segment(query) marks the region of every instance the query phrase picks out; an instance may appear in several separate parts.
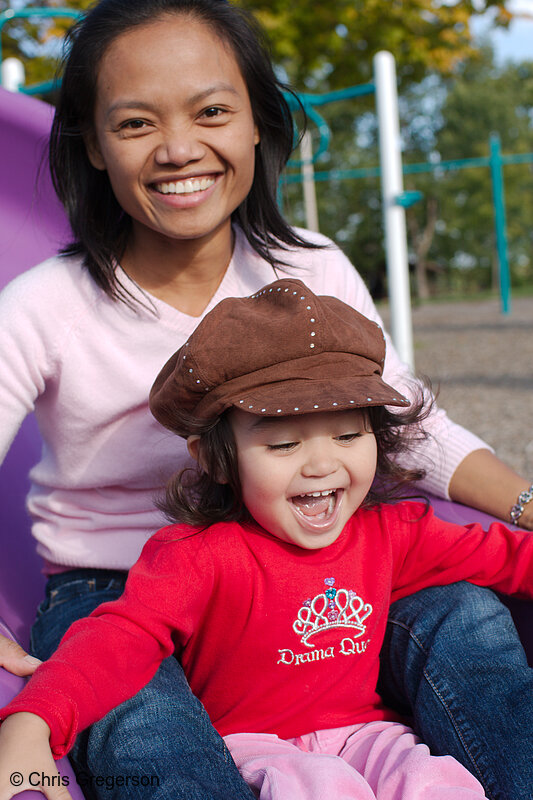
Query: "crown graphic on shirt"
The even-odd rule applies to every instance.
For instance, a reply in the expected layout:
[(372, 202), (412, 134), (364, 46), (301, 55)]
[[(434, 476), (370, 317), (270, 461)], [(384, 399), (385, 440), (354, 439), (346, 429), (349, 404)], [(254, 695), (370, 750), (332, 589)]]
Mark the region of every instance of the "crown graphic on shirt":
[(314, 643), (308, 641), (315, 635), (323, 631), (334, 628), (345, 629), (351, 629), (350, 634), (352, 638), (357, 638), (365, 633), (366, 629), (364, 622), (372, 612), (373, 608), (371, 604), (367, 603), (352, 590), (340, 589), (335, 589), (335, 578), (331, 577), (324, 580), (326, 586), (325, 591), (304, 601), (292, 626), (296, 634), (301, 637), (301, 642), (308, 647), (315, 647)]

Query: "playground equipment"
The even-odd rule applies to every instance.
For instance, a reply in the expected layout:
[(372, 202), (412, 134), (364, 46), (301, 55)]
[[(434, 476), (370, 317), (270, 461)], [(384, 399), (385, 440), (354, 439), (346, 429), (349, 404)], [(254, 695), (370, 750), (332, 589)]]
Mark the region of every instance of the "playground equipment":
[[(508, 165), (533, 164), (533, 153), (502, 154), (500, 135), (494, 131), (489, 138), (489, 155), (484, 157), (444, 160), (410, 164), (405, 164), (401, 167), (403, 175), (413, 175), (431, 172), (438, 173), (474, 168), (489, 168), (491, 176), (494, 228), (498, 262), (498, 271), (501, 313), (508, 315), (511, 311), (511, 286), (508, 249), (503, 168)], [(304, 188), (304, 203), (308, 225), (313, 230), (319, 229), (314, 188), (320, 182), (374, 178), (382, 178), (382, 195), (388, 178), (385, 167), (367, 167), (351, 169), (315, 170), (314, 166), (320, 156), (327, 148), (324, 143), (329, 142), (330, 132), (326, 123), (318, 114), (309, 112), (328, 103), (368, 94), (375, 90), (378, 99), (380, 95), (378, 87), (374, 83), (322, 95), (300, 95), (309, 117), (315, 122), (320, 133), (320, 146), (313, 154), (308, 133), (301, 143), (302, 161), (288, 163), (293, 166), (301, 166), (301, 175), (294, 173), (283, 175), (283, 183), (302, 183)], [(406, 209), (422, 198), (422, 193), (417, 191), (397, 191), (393, 188), (391, 194), (394, 204)], [(388, 265), (390, 303), (405, 290), (405, 286), (396, 284), (395, 278), (390, 276), (403, 274)], [(380, 142), (380, 157), (383, 163), (391, 151), (391, 146)], [(386, 251), (395, 238), (385, 237)], [(384, 129), (392, 131), (393, 127), (387, 123), (380, 127), (380, 132)], [(395, 217), (389, 203), (390, 225)], [(398, 298), (398, 308), (406, 307), (404, 302)], [(381, 92), (381, 97), (388, 95), (386, 90)], [(386, 264), (392, 264), (389, 256)], [(385, 227), (389, 220), (384, 217)], [(384, 199), (384, 213), (387, 206)], [(377, 60), (383, 54), (377, 54)], [(376, 60), (374, 66), (377, 72)]]
[[(314, 186), (315, 176), (313, 166), (322, 153), (327, 151), (330, 139), (330, 129), (318, 113), (317, 108), (337, 101), (351, 99), (371, 94), (375, 94), (379, 134), (379, 149), (385, 256), (389, 288), (390, 331), (395, 347), (403, 361), (414, 368), (414, 358), (405, 209), (418, 198), (411, 192), (404, 192), (395, 62), (393, 55), (385, 50), (375, 54), (373, 62), (374, 82), (318, 95), (298, 93), (298, 100), (302, 105), (309, 119), (317, 126), (320, 137), (318, 148), (313, 154), (309, 133), (304, 134), (301, 145), (301, 161), (291, 161), (289, 165), (302, 167), (302, 176), (287, 176), (287, 183), (292, 179), (303, 181), (305, 207), (308, 227), (313, 230), (319, 230)], [(286, 98), (293, 112), (299, 107), (293, 98), (288, 94)]]

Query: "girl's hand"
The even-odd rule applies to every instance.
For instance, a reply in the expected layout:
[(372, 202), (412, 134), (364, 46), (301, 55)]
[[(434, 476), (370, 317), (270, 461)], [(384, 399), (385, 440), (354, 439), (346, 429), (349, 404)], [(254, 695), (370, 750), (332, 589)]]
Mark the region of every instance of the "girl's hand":
[(59, 775), (49, 744), (50, 728), (41, 718), (31, 713), (21, 712), (8, 717), (0, 726), (0, 800), (9, 800), (23, 790), (40, 790), (50, 800), (73, 800), (64, 783), (68, 784), (68, 779)]
[(41, 662), (37, 659), (29, 655), (15, 642), (1, 635), (0, 636), (0, 665), (13, 674), (24, 677), (32, 674)]

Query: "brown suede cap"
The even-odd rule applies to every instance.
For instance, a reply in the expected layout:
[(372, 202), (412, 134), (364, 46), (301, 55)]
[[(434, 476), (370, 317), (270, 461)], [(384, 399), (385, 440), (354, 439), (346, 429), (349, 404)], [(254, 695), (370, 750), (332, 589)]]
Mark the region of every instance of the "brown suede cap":
[(270, 284), (249, 297), (224, 299), (205, 316), (188, 340), (169, 360), (156, 378), (150, 394), (150, 407), (154, 416), (163, 426), (172, 428), (172, 410), (177, 406), (199, 420), (215, 419), (231, 406), (264, 416), (281, 416), (382, 405), (407, 407), (410, 402), (381, 379), (385, 354), (385, 341), (380, 327), (335, 297), (317, 296), (299, 279), (283, 279)]

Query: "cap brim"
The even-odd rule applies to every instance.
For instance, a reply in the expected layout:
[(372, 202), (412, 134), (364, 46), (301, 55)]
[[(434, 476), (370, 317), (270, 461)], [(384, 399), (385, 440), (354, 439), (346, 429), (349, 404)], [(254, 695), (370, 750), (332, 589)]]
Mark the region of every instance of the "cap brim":
[[(248, 412), (267, 416), (303, 414), (320, 411), (343, 410), (385, 405), (390, 406), (407, 407), (411, 402), (387, 384), (378, 375), (371, 375), (329, 380), (318, 379), (294, 378), (276, 382), (270, 385), (262, 384), (258, 393), (251, 390), (236, 395), (230, 393), (226, 396), (213, 397), (215, 408), (209, 409), (203, 407), (202, 412), (209, 416), (214, 412), (218, 414), (230, 407), (240, 408)], [(204, 403), (210, 404), (206, 397)]]

